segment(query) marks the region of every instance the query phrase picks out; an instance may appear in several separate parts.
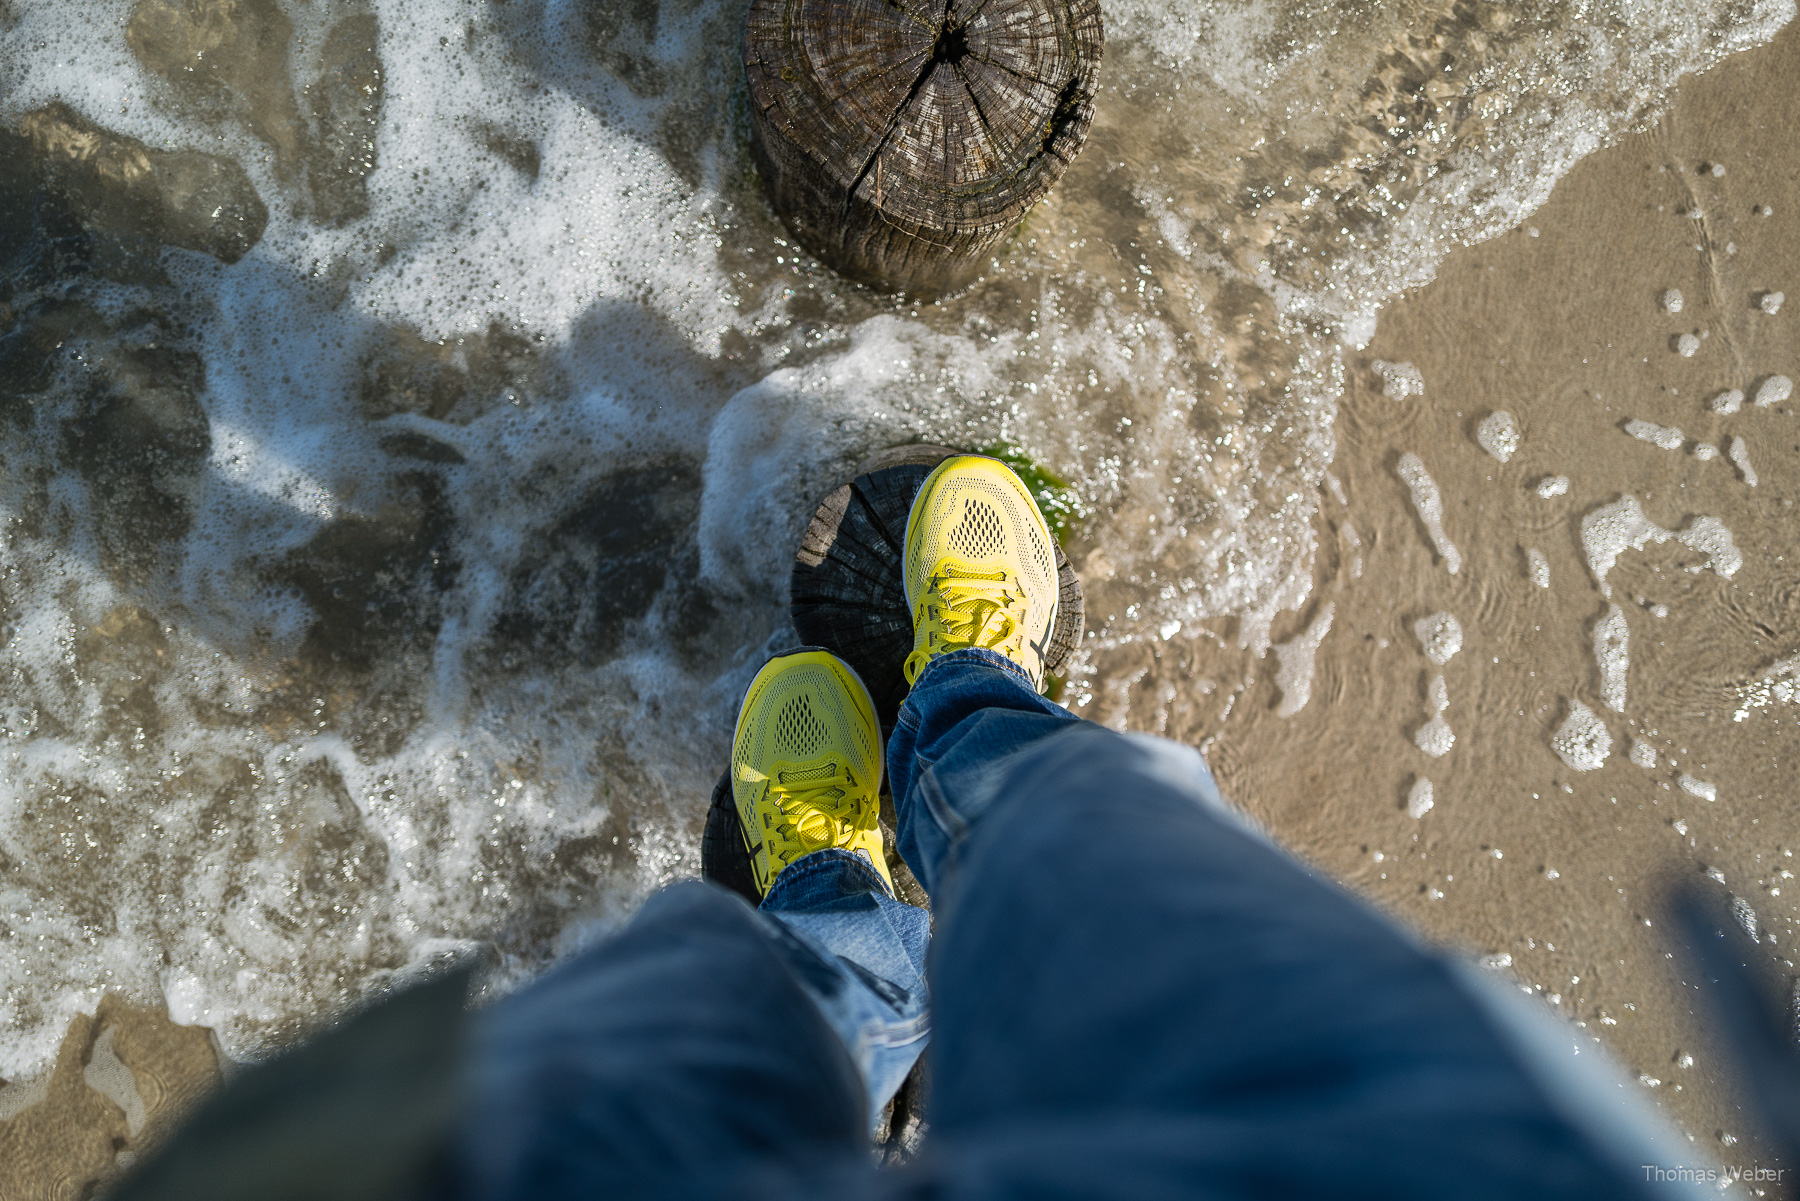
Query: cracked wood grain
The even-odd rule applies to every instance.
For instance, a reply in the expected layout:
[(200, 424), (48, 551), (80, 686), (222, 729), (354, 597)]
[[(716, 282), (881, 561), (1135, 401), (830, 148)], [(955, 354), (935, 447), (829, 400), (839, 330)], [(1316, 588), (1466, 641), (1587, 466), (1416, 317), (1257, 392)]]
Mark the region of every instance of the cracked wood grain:
[(931, 296), (954, 290), (971, 280), (990, 251), (1052, 187), (1084, 143), (1090, 127), (1104, 37), (1098, 0), (753, 0), (747, 22), (743, 56), (751, 100), (753, 152), (776, 211), (801, 245), (843, 275), (881, 289)]

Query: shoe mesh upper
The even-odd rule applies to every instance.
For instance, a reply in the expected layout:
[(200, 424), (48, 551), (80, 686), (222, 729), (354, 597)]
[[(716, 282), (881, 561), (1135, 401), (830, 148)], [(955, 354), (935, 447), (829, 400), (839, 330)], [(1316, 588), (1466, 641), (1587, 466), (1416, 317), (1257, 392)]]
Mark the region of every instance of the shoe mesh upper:
[(826, 739), (827, 731), (812, 711), (810, 698), (805, 692), (791, 697), (781, 706), (775, 727), (775, 742), (779, 748), (796, 758), (803, 759), (814, 755)]
[(771, 659), (751, 684), (740, 712), (732, 753), (733, 790), (759, 890), (766, 892), (774, 877), (797, 857), (832, 845), (860, 854), (887, 879), (878, 820), (882, 752), (878, 722), (865, 688), (847, 666), (816, 649)]
[[(1043, 648), (1048, 645), (1059, 589), (1053, 541), (1032, 497), (1015, 475), (997, 461), (975, 458), (948, 463), (929, 476), (916, 499), (906, 538), (905, 577), (909, 607), (934, 588), (933, 575), (993, 580), (1003, 574), (1026, 605), (1017, 615), (1025, 646), (1007, 652), (1037, 678), (1041, 678)], [(928, 640), (915, 643), (914, 655), (908, 659), (907, 680), (924, 664), (919, 656), (937, 653)], [(915, 612), (915, 631), (922, 628)]]
[(879, 778), (881, 757), (878, 732), (872, 733), (854, 710), (841, 687), (822, 663), (795, 665), (765, 681), (755, 702), (757, 717), (739, 727), (735, 761), (764, 766), (786, 761), (798, 769), (803, 761), (834, 750), (843, 755), (861, 779)]
[(950, 530), (949, 543), (953, 549), (972, 559), (983, 559), (1004, 550), (1006, 543), (1005, 532), (994, 509), (983, 501), (965, 496), (963, 506), (963, 518)]

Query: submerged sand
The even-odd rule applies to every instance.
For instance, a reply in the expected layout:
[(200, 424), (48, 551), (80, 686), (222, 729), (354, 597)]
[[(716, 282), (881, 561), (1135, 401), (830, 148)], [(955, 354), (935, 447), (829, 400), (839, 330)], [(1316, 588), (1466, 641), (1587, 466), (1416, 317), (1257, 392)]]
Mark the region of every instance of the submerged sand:
[[(1713, 396), (1800, 371), (1791, 323), (1800, 319), (1800, 152), (1792, 137), (1800, 107), (1790, 82), (1800, 49), (1794, 30), (1682, 85), (1675, 107), (1653, 130), (1592, 156), (1569, 174), (1525, 227), (1447, 259), (1434, 282), (1392, 304), (1350, 372), (1336, 427), (1339, 448), (1316, 524), (1321, 548), (1310, 601), (1275, 625), (1276, 654), (1252, 659), (1229, 620), (1198, 641), (1136, 642), (1095, 654), (1084, 715), (1204, 745), (1225, 790), (1301, 855), (1437, 941), (1484, 956), (1607, 1045), (1649, 1096), (1694, 1139), (1698, 1160), (1764, 1164), (1658, 922), (1669, 882), (1711, 874), (1752, 910), (1770, 956), (1783, 957), (1796, 936), (1792, 857), (1800, 842), (1800, 814), (1786, 801), (1800, 744), (1799, 707), (1764, 677), (1800, 648), (1800, 546), (1791, 534), (1800, 425), (1793, 400), (1716, 415)], [(81, 1197), (160, 1136), (220, 1072), (207, 1032), (111, 1002), (70, 1029), (52, 1078), (0, 1090), (0, 1197)], [(1728, 528), (1744, 562), (1728, 579), (1675, 539), (1619, 554), (1603, 597), (1580, 539), (1581, 518), (1629, 495), (1650, 521), (1674, 531), (1708, 515)], [(1605, 721), (1613, 751), (1597, 771), (1573, 771), (1551, 747), (1575, 701)], [(1399, 465), (1415, 454), (1443, 495), (1443, 532), (1462, 560), (1454, 575), (1421, 521)], [(1133, 602), (1134, 585), (1110, 577), (1105, 547), (1072, 546), (1096, 619)], [(1630, 638), (1622, 713), (1594, 655), (1595, 629), (1616, 602)], [(1414, 624), (1441, 611), (1457, 618), (1463, 645), (1440, 669), (1426, 658)], [(1479, 425), (1498, 409), (1517, 419), (1519, 449), (1503, 464), (1478, 444)], [(1452, 745), (1438, 758), (1418, 747), (1440, 671)], [(1393, 399), (1377, 362), (1414, 364), (1424, 391)], [(1626, 433), (1630, 420), (1683, 431), (1676, 450)], [(1725, 451), (1741, 437), (1757, 485), (1724, 453), (1705, 461), (1693, 452), (1701, 441)], [(1433, 807), (1416, 817), (1406, 808), (1420, 778), (1431, 781)], [(1761, 296), (1791, 286), (1793, 305), (1767, 314)], [(1566, 494), (1539, 496), (1540, 480), (1568, 476)], [(1710, 800), (1680, 785), (1683, 775), (1717, 790)], [(1548, 588), (1533, 580), (1535, 550), (1548, 570)], [(1669, 288), (1683, 293), (1679, 314), (1662, 302)], [(1699, 341), (1691, 358), (1677, 348), (1684, 333)]]
[[(1433, 283), (1390, 305), (1350, 381), (1338, 421), (1339, 450), (1318, 526), (1323, 552), (1311, 606), (1275, 634), (1287, 639), (1334, 606), (1305, 709), (1279, 719), (1272, 657), (1240, 695), (1237, 658), (1204, 651), (1167, 663), (1148, 647), (1129, 718), (1187, 740), (1206, 739), (1223, 785), (1291, 847), (1435, 940), (1485, 956), (1607, 1046), (1649, 1096), (1695, 1140), (1696, 1159), (1728, 1165), (1774, 1162), (1755, 1148), (1689, 980), (1660, 923), (1671, 884), (1711, 875), (1719, 895), (1742, 899), (1783, 979), (1793, 976), (1800, 817), (1793, 784), (1800, 753), (1800, 692), (1785, 700), (1771, 670), (1800, 651), (1800, 547), (1794, 510), (1800, 469), (1800, 407), (1790, 400), (1758, 408), (1753, 395), (1771, 376), (1800, 374), (1799, 306), (1765, 312), (1764, 296), (1785, 289), (1800, 307), (1800, 155), (1791, 136), (1800, 108), (1792, 82), (1800, 38), (1792, 27), (1774, 42), (1685, 83), (1665, 120), (1580, 164), (1522, 229), (1449, 257)], [(1604, 598), (1582, 539), (1582, 518), (1632, 495), (1649, 521), (1675, 531), (1709, 515), (1729, 529), (1743, 564), (1729, 579), (1676, 539), (1619, 554)], [(1453, 747), (1437, 759), (1415, 746), (1434, 675), (1413, 625), (1439, 610), (1457, 617), (1463, 648), (1442, 667)], [(1418, 455), (1444, 496), (1443, 530), (1463, 559), (1454, 576), (1434, 548), (1397, 468), (1406, 453)], [(1575, 702), (1604, 719), (1613, 749), (1599, 770), (1573, 771), (1551, 746)], [(1615, 603), (1630, 634), (1622, 713), (1612, 711), (1594, 640)], [(1520, 446), (1504, 464), (1480, 446), (1480, 424), (1500, 409), (1515, 416)], [(1378, 362), (1415, 365), (1424, 394), (1390, 400)], [(1417, 779), (1430, 779), (1435, 805), (1417, 819), (1405, 807)], [(1625, 431), (1635, 421), (1681, 431), (1653, 445)], [(1730, 415), (1713, 412), (1713, 398), (1735, 388), (1752, 396)], [(1543, 497), (1538, 484), (1567, 476), (1567, 493)], [(1728, 457), (1739, 438), (1756, 482)], [(1220, 682), (1210, 697), (1182, 683), (1207, 676)], [(1549, 587), (1532, 579), (1539, 554)], [(1154, 700), (1171, 683), (1182, 700)]]

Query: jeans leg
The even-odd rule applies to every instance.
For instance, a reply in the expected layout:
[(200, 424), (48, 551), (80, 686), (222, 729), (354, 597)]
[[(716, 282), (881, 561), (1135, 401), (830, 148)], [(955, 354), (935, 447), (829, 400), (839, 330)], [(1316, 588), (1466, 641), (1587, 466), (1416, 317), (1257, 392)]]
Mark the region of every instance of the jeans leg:
[(931, 889), (939, 928), (930, 963), (935, 1012), (931, 1150), (893, 1188), (956, 1197), (1612, 1196), (1643, 1196), (1639, 1165), (1664, 1162), (1634, 1119), (1605, 1130), (1574, 1112), (1458, 969), (1362, 903), (1289, 858), (1223, 804), (1199, 756), (1187, 747), (1071, 722), (1003, 669), (964, 652), (932, 664), (902, 711), (889, 759), (909, 862)]
[(450, 1173), (459, 1195), (477, 1201), (557, 1201), (576, 1198), (728, 1195), (719, 1180), (795, 1163), (867, 1156), (868, 1121), (863, 1081), (835, 1031), (814, 1003), (811, 994), (832, 983), (833, 966), (792, 950), (790, 937), (721, 888), (690, 882), (655, 894), (624, 931), (480, 1015), (472, 1038), (470, 1100)]
[(801, 976), (821, 1013), (842, 1039), (865, 1084), (870, 1115), (876, 1115), (898, 1089), (925, 1046), (929, 1028), (925, 961), (930, 921), (925, 911), (892, 898), (877, 873), (855, 854), (829, 848), (800, 858), (780, 873), (760, 909), (794, 944), (783, 949), (792, 958), (818, 965)]
[[(887, 769), (898, 821), (898, 850), (925, 889), (935, 899), (945, 859), (968, 832), (970, 826), (996, 798), (996, 787), (1009, 771), (1013, 756), (1037, 741), (1080, 724), (1077, 717), (1037, 693), (1022, 669), (1000, 654), (981, 648), (968, 648), (935, 659), (923, 670), (901, 708), (887, 748)], [(939, 780), (955, 778), (955, 792), (946, 792)]]

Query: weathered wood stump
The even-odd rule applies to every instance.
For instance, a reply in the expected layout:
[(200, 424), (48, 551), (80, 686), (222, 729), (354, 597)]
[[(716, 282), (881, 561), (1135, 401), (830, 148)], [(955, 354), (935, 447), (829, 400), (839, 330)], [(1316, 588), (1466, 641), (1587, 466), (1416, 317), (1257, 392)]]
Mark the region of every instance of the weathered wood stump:
[(834, 269), (869, 285), (929, 296), (955, 289), (974, 277), (987, 253), (1053, 185), (1083, 144), (1089, 130), (1104, 37), (1098, 0), (752, 0), (743, 50), (752, 115), (752, 148), (775, 208), (800, 244)]
[(761, 898), (756, 885), (753, 865), (732, 791), (731, 773), (729, 767), (718, 779), (711, 795), (701, 842), (701, 877), (721, 885), (743, 897), (752, 906), (759, 905)]
[[(802, 642), (828, 648), (858, 671), (872, 695), (884, 731), (890, 730), (908, 690), (902, 668), (913, 647), (912, 616), (905, 601), (902, 560), (906, 523), (915, 494), (934, 466), (956, 451), (940, 446), (914, 445), (883, 452), (860, 465), (853, 480), (832, 491), (820, 505), (802, 539), (790, 580), (790, 615)], [(1080, 582), (1061, 547), (1056, 548), (1060, 602), (1045, 659), (1047, 672), (1057, 675), (1079, 642), (1083, 627), (1083, 598)]]

